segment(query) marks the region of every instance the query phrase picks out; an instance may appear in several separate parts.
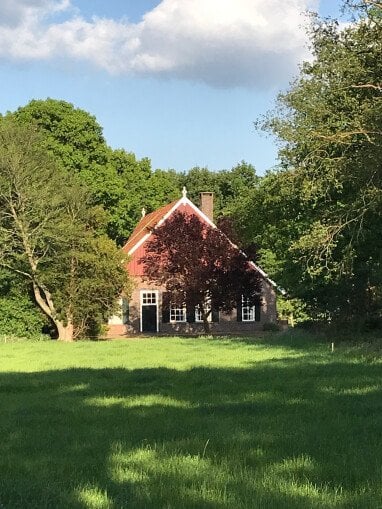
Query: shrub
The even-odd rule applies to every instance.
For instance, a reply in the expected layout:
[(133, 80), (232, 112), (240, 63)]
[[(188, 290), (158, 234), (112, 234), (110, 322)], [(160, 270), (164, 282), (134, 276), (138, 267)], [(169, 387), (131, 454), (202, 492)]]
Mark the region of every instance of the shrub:
[(263, 331), (277, 332), (280, 331), (280, 326), (276, 323), (271, 322), (267, 322), (263, 324)]
[(31, 338), (40, 335), (46, 322), (41, 312), (36, 307), (30, 299), (28, 295), (18, 295), (16, 296), (6, 296), (0, 297), (0, 307), (1, 311), (0, 316), (0, 334), (2, 335)]

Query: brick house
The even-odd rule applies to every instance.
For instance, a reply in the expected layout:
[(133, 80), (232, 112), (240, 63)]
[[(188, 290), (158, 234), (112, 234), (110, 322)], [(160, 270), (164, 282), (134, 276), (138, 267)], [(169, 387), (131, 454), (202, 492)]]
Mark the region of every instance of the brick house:
[[(147, 215), (142, 210), (142, 218), (123, 248), (124, 252), (129, 255), (127, 269), (135, 283), (130, 300), (121, 298), (121, 315), (110, 318), (108, 326), (108, 337), (123, 337), (143, 333), (159, 333), (163, 334), (186, 333), (203, 333), (203, 323), (197, 309), (191, 310), (164, 304), (164, 289), (149, 283), (143, 280), (143, 265), (138, 261), (145, 256), (147, 242), (151, 235), (152, 228), (160, 225), (176, 211), (197, 215), (200, 220), (215, 228), (213, 221), (213, 193), (201, 193), (201, 208), (196, 207), (187, 197), (187, 193), (184, 188), (181, 198), (158, 209)], [(249, 333), (262, 329), (264, 323), (273, 323), (277, 322), (276, 307), (276, 285), (265, 273), (261, 268), (251, 262), (253, 268), (260, 274), (262, 286), (261, 305), (249, 306), (244, 297), (237, 307), (228, 314), (212, 309), (209, 319), (211, 332), (220, 334), (229, 333)]]

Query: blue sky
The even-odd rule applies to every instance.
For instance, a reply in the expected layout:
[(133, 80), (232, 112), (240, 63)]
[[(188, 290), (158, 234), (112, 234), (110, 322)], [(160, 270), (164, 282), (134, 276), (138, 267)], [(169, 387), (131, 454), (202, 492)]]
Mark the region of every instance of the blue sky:
[(106, 140), (112, 147), (134, 152), (139, 157), (149, 157), (154, 168), (186, 170), (194, 166), (206, 166), (212, 170), (228, 169), (242, 160), (252, 163), (260, 174), (276, 164), (276, 143), (270, 138), (254, 131), (253, 121), (271, 108), (279, 91), (285, 89), (297, 71), (298, 63), (308, 55), (303, 27), (305, 19), (301, 13), (307, 8), (313, 8), (325, 16), (338, 14), (341, 0), (153, 0), (2, 0), (0, 4), (0, 34), (1, 112), (12, 111), (34, 99), (56, 98), (66, 100), (94, 115), (103, 127)]

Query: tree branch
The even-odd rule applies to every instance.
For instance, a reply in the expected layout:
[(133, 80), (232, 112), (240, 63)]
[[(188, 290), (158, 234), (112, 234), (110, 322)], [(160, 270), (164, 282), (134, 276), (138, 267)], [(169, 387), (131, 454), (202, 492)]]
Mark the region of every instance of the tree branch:
[(352, 85), (351, 88), (362, 89), (372, 89), (377, 90), (380, 92), (382, 92), (382, 84), (377, 84), (377, 85), (370, 83), (365, 83), (367, 84)]
[(347, 139), (359, 134), (365, 136), (369, 143), (375, 144), (373, 143), (375, 142), (371, 139), (370, 135), (382, 135), (382, 131), (374, 131), (358, 130), (354, 130), (356, 131), (341, 132), (330, 135), (325, 135), (320, 133), (314, 132), (313, 134), (319, 138), (323, 139), (327, 141), (333, 141), (339, 143), (345, 144), (349, 143)]
[(5, 268), (6, 268), (11, 271), (24, 276), (28, 278), (29, 279), (33, 280), (33, 279), (32, 275), (28, 273), (15, 268), (3, 262), (0, 262), (0, 265)]

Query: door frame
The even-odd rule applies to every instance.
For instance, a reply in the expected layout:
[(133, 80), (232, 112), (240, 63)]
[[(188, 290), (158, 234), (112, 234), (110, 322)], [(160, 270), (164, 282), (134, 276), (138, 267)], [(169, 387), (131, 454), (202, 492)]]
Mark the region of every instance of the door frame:
[[(142, 309), (143, 305), (151, 305), (156, 307), (156, 332), (159, 332), (159, 290), (147, 289), (141, 289), (140, 292), (140, 332), (143, 332), (143, 330)], [(156, 296), (155, 300), (156, 300), (155, 304), (143, 304), (143, 295), (146, 293), (154, 293)]]

